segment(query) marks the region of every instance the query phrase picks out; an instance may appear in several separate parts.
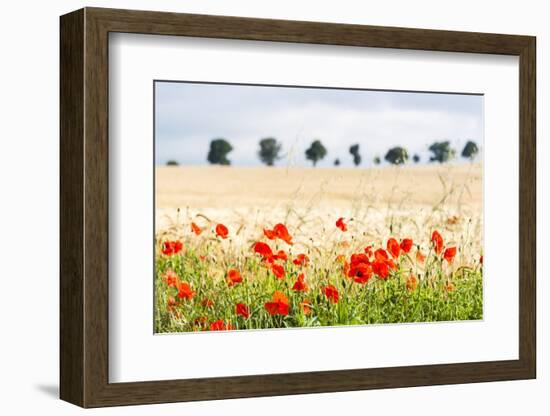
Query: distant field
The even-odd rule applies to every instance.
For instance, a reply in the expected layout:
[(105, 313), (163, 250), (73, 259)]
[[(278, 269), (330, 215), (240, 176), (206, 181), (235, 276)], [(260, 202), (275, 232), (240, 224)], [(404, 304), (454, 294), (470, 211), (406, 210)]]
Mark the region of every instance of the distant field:
[[(388, 226), (393, 225), (394, 230), (414, 235), (427, 232), (426, 227), (443, 227), (461, 234), (465, 225), (469, 227), (477, 245), (481, 244), (482, 172), (480, 164), (438, 165), (372, 169), (324, 168), (209, 167), (157, 167), (156, 172), (156, 211), (157, 231), (161, 231), (178, 222), (188, 223), (199, 213), (216, 222), (226, 222), (235, 228), (241, 228), (240, 234), (254, 233), (257, 224), (284, 222), (296, 224), (301, 228), (325, 226), (340, 217), (353, 218), (352, 226), (361, 227), (363, 232), (384, 238), (389, 233)], [(199, 217), (196, 222), (205, 221)]]

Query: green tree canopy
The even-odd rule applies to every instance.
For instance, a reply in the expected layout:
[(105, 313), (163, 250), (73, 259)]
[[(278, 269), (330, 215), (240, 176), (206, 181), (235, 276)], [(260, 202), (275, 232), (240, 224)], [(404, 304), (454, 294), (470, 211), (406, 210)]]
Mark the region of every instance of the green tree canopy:
[(414, 164), (415, 163), (419, 163), (420, 161), (420, 156), (418, 154), (414, 154), (413, 157)]
[(279, 152), (281, 152), (282, 146), (275, 138), (269, 137), (261, 139), (259, 143), (260, 147), (258, 154), (260, 160), (268, 166), (273, 166), (275, 161), (280, 158)]
[(166, 166), (177, 166), (180, 164), (175, 160), (169, 160), (166, 162)]
[(306, 158), (312, 162), (315, 167), (317, 162), (325, 157), (327, 153), (326, 149), (320, 140), (315, 140), (305, 152)]
[(341, 163), (339, 158), (336, 158), (334, 161), (334, 166), (339, 166), (340, 164)]
[(349, 151), (350, 153), (353, 157), (353, 161), (356, 167), (357, 166), (361, 163), (361, 156), (359, 153), (359, 144), (353, 144), (355, 145), (350, 146)]
[(377, 157), (374, 157), (373, 161), (375, 165), (380, 165), (381, 161), (381, 158), (379, 156), (375, 156)]
[(441, 142), (434, 142), (431, 146), (430, 144), (429, 150), (434, 154), (430, 158), (431, 163), (432, 162), (436, 161), (442, 163), (446, 162), (454, 158), (455, 154), (455, 150), (451, 148), (449, 141), (443, 141)]
[(211, 140), (210, 147), (207, 157), (208, 162), (212, 164), (226, 165), (230, 165), (232, 163), (227, 158), (228, 153), (230, 153), (233, 149), (232, 145), (226, 140), (222, 138), (219, 138)]
[(473, 160), (479, 152), (479, 149), (476, 143), (472, 141), (468, 141), (462, 151), (461, 155), (463, 158), (467, 158), (471, 160)]
[(406, 149), (402, 147), (394, 147), (389, 150), (388, 151), (385, 156), (385, 160), (390, 163), (396, 165), (404, 164), (408, 159), (408, 154)]

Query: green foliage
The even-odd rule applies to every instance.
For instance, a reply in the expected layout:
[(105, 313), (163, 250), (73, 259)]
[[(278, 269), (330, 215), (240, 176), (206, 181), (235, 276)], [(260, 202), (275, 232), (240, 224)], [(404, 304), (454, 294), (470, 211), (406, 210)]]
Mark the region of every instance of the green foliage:
[[(198, 253), (191, 248), (182, 255), (158, 258), (155, 285), (155, 333), (208, 330), (211, 322), (221, 319), (230, 323), (234, 329), (257, 329), (291, 327), (300, 327), (448, 321), (463, 320), (478, 320), (483, 318), (483, 269), (465, 269), (446, 275), (441, 261), (427, 262), (429, 278), (419, 279), (417, 288), (409, 290), (407, 286), (410, 263), (405, 257), (400, 260), (398, 270), (392, 272), (387, 281), (373, 277), (366, 285), (358, 284), (343, 275), (341, 264), (335, 263), (327, 269), (311, 269), (307, 275), (308, 293), (295, 292), (291, 289), (297, 277), (303, 270), (290, 263), (286, 265), (286, 278), (277, 280), (258, 260), (252, 259), (243, 263), (247, 268), (241, 270), (244, 279), (242, 283), (232, 287), (228, 286), (223, 271), (216, 271), (212, 266), (200, 260)], [(289, 316), (270, 316), (263, 305), (269, 301), (274, 291), (281, 291), (289, 298)], [(172, 270), (191, 286), (194, 293), (193, 299), (177, 299), (178, 288), (168, 286), (163, 276), (168, 269)], [(339, 292), (339, 300), (337, 304), (330, 303), (320, 290), (325, 284), (333, 284)], [(249, 319), (236, 315), (235, 306), (240, 301), (249, 307), (251, 315)], [(308, 299), (312, 313), (306, 315), (299, 303)], [(168, 305), (168, 296), (177, 300), (171, 310)], [(212, 306), (205, 306), (202, 302), (206, 299), (212, 300)], [(447, 289), (450, 281), (454, 289)]]
[(387, 152), (385, 156), (385, 160), (390, 163), (396, 165), (400, 165), (405, 163), (408, 159), (408, 154), (406, 149), (402, 147), (393, 147)]
[(443, 163), (453, 159), (455, 156), (455, 151), (450, 145), (450, 141), (443, 141), (441, 142), (434, 142), (431, 146), (430, 144), (429, 150), (434, 154), (430, 158), (430, 162), (436, 162)]
[(381, 158), (379, 156), (375, 156), (377, 157), (374, 157), (373, 161), (375, 165), (380, 165), (381, 161)]
[(180, 164), (175, 160), (169, 160), (166, 162), (166, 166), (177, 166)]
[(211, 141), (210, 145), (210, 149), (207, 156), (207, 160), (212, 164), (226, 165), (230, 165), (232, 163), (227, 158), (228, 153), (230, 153), (233, 149), (232, 145), (226, 140), (222, 138), (218, 138)]
[(471, 160), (472, 160), (476, 157), (479, 152), (479, 149), (476, 143), (472, 141), (468, 141), (462, 151), (461, 155), (463, 158), (467, 158)]
[(418, 154), (414, 154), (413, 159), (414, 163), (419, 163), (420, 161), (420, 156)]
[(361, 163), (361, 157), (359, 153), (359, 144), (353, 144), (349, 149), (350, 154), (353, 156), (353, 161), (356, 167), (357, 166)]
[(317, 162), (325, 157), (327, 153), (326, 149), (320, 140), (315, 140), (305, 152), (306, 158), (312, 162), (315, 167)]
[(264, 138), (259, 142), (260, 148), (258, 152), (258, 155), (261, 161), (268, 166), (273, 166), (276, 160), (280, 159), (280, 153), (283, 146), (274, 138), (270, 137), (268, 138)]

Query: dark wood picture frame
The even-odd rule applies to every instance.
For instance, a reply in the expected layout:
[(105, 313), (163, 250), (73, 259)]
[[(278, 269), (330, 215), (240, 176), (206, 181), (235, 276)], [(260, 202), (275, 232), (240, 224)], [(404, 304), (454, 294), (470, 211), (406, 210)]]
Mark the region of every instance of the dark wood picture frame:
[[(536, 110), (536, 41), (534, 37), (524, 36), (336, 24), (92, 8), (86, 8), (62, 16), (60, 20), (60, 134), (61, 146), (60, 163), (60, 395), (62, 399), (83, 407), (91, 407), (342, 391), (536, 378), (536, 144), (535, 140)], [(109, 383), (108, 372), (108, 67), (108, 34), (115, 32), (355, 46), (508, 55), (518, 56), (520, 69), (519, 92), (519, 157), (520, 163), (519, 214), (519, 359), (515, 360), (281, 374), (125, 383)]]

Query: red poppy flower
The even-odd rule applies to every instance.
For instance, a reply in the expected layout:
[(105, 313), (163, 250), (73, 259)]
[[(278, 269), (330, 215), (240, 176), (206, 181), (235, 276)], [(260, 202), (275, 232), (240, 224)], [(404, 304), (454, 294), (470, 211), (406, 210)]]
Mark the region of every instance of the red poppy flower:
[(228, 230), (226, 226), (222, 224), (217, 224), (215, 229), (217, 236), (221, 237), (222, 239), (226, 239), (228, 236)]
[(334, 304), (338, 303), (339, 298), (339, 294), (337, 289), (334, 285), (329, 285), (322, 288), (322, 292), (327, 298), (330, 302)]
[(417, 279), (414, 275), (410, 275), (408, 279), (407, 278), (406, 286), (408, 291), (411, 292), (416, 290), (418, 284), (418, 280)]
[(394, 258), (398, 258), (400, 254), (401, 249), (399, 244), (395, 238), (390, 238), (387, 242), (387, 251), (391, 253), (391, 254)]
[(390, 269), (397, 269), (396, 265), (393, 260), (390, 259), (387, 253), (384, 249), (377, 249), (374, 254), (374, 261), (372, 264), (373, 272), (379, 276), (380, 278), (385, 279), (389, 276)]
[(302, 253), (302, 254), (297, 255), (295, 259), (293, 261), (294, 264), (298, 266), (307, 266), (309, 262), (309, 257), (305, 254)]
[(236, 314), (241, 316), (247, 319), (250, 317), (250, 311), (248, 307), (243, 303), (237, 303), (236, 306)]
[(369, 257), (365, 254), (361, 253), (353, 253), (350, 258), (350, 262), (351, 266), (361, 263), (366, 263), (366, 264), (370, 263)]
[(302, 273), (297, 276), (297, 279), (292, 288), (292, 290), (299, 292), (306, 292), (308, 291), (308, 287), (304, 280), (305, 278), (304, 274)]
[(239, 271), (235, 269), (229, 269), (227, 275), (227, 280), (228, 284), (230, 287), (242, 282), (243, 280), (241, 275)]
[(389, 257), (385, 249), (379, 248), (381, 249), (377, 249), (374, 253), (375, 260), (380, 261), (389, 261)]
[(178, 291), (178, 295), (177, 295), (180, 299), (184, 299), (191, 300), (196, 292), (192, 291), (191, 286), (186, 282), (182, 282), (179, 284)]
[(457, 248), (455, 247), (448, 247), (444, 252), (443, 256), (446, 261), (450, 264), (452, 263), (457, 252)]
[(390, 269), (388, 262), (377, 260), (376, 261), (372, 263), (372, 269), (375, 274), (380, 278), (382, 279), (386, 279), (389, 275)]
[(263, 258), (264, 260), (269, 261), (273, 259), (273, 253), (271, 249), (268, 244), (261, 242), (256, 242), (254, 245), (254, 252), (260, 254)]
[(285, 275), (285, 271), (283, 266), (279, 265), (274, 263), (274, 264), (271, 265), (271, 269), (274, 275), (279, 279), (283, 279)]
[(166, 241), (162, 244), (162, 248), (161, 250), (164, 255), (170, 256), (178, 253), (183, 249), (183, 245), (181, 241)]
[(307, 315), (311, 313), (312, 307), (311, 303), (309, 300), (305, 299), (299, 303), (302, 310), (305, 315)]
[(409, 253), (413, 245), (413, 240), (409, 238), (406, 238), (401, 241), (400, 246), (401, 250), (405, 253)]
[(263, 229), (263, 232), (266, 237), (271, 240), (275, 239), (277, 236), (275, 232), (275, 231), (267, 229)]
[(192, 222), (191, 224), (191, 228), (192, 232), (194, 232), (197, 236), (201, 234), (202, 232), (202, 230), (196, 223)]
[(292, 239), (285, 225), (281, 223), (279, 223), (274, 226), (273, 231), (276, 234), (277, 238), (278, 238), (284, 241), (288, 244), (291, 245), (293, 244)]
[(278, 260), (287, 261), (288, 259), (288, 257), (285, 251), (283, 250), (279, 250), (275, 256), (273, 257)]
[(170, 295), (167, 299), (167, 304), (169, 309), (170, 309), (175, 306), (177, 302), (175, 298), (171, 296)]
[(336, 227), (340, 229), (342, 232), (346, 232), (347, 230), (347, 223), (346, 225), (343, 218), (339, 218), (336, 222)]
[(434, 230), (432, 234), (431, 240), (434, 246), (434, 251), (435, 249), (436, 254), (440, 254), (442, 252), (443, 248), (444, 242), (442, 237), (437, 230)]
[(424, 263), (426, 256), (419, 250), (417, 250), (416, 255), (416, 261), (419, 263)]
[(288, 299), (283, 293), (279, 291), (275, 291), (272, 297), (272, 301), (264, 304), (265, 308), (270, 315), (282, 315), (286, 316), (289, 312), (289, 304)]
[(163, 277), (166, 284), (170, 287), (177, 287), (179, 281), (179, 277), (178, 276), (173, 270), (169, 269), (167, 269), (164, 274)]
[(208, 298), (204, 298), (201, 302), (201, 304), (203, 307), (210, 308), (214, 306), (214, 302), (212, 300)]
[(371, 278), (373, 273), (373, 269), (371, 265), (367, 263), (355, 263), (357, 264), (352, 264), (348, 273), (348, 276), (352, 278), (357, 283), (365, 284)]
[(232, 330), (233, 328), (230, 322), (225, 323), (223, 320), (219, 320), (212, 322), (210, 325), (210, 330), (213, 331)]

